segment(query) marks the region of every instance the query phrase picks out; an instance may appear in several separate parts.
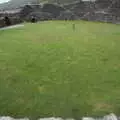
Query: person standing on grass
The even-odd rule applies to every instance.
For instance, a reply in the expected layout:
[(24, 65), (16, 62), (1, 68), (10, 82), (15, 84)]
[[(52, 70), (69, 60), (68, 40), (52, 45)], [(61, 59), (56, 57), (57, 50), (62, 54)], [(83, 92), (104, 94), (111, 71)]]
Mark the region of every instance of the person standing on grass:
[(31, 18), (31, 22), (34, 23), (36, 23), (36, 19), (33, 15)]
[(10, 26), (11, 25), (11, 21), (10, 21), (9, 17), (5, 16), (4, 18), (4, 22), (6, 26)]
[(74, 32), (76, 28), (76, 27), (74, 22), (72, 25), (72, 28)]

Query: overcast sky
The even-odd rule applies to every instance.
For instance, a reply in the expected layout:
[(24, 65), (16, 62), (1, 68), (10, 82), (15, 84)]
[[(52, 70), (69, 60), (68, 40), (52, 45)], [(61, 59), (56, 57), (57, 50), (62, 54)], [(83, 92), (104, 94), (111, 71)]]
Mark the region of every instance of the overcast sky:
[(0, 0), (0, 3), (8, 2), (10, 0)]
[[(10, 1), (11, 0), (0, 0), (0, 3), (2, 3)], [(90, 0), (82, 0), (84, 1), (88, 1)], [(90, 1), (95, 1), (96, 0), (92, 0)]]

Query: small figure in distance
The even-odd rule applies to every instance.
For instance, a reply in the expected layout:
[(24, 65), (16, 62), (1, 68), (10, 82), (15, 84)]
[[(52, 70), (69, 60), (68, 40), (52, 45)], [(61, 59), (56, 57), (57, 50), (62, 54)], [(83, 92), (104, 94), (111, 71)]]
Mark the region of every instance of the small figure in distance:
[(10, 26), (11, 24), (11, 22), (8, 16), (5, 16), (4, 18), (4, 22), (6, 26)]
[(76, 27), (74, 22), (72, 25), (73, 31), (75, 31)]
[(33, 15), (31, 18), (31, 22), (34, 23), (36, 22), (36, 19)]

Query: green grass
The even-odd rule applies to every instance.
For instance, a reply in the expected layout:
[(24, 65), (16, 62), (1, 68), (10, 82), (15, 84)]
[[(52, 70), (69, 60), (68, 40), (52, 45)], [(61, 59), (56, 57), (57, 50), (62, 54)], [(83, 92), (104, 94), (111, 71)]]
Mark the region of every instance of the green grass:
[(80, 21), (75, 21), (76, 27), (75, 31), (72, 30), (72, 22), (57, 21), (43, 22), (35, 24), (25, 24), (24, 28), (15, 29), (3, 31), (0, 31), (0, 115), (8, 115), (12, 116), (19, 117), (27, 116), (31, 118), (43, 117), (56, 116), (68, 117), (93, 116), (100, 116), (112, 112), (118, 114), (120, 110), (120, 26), (111, 24), (99, 23), (88, 22)]

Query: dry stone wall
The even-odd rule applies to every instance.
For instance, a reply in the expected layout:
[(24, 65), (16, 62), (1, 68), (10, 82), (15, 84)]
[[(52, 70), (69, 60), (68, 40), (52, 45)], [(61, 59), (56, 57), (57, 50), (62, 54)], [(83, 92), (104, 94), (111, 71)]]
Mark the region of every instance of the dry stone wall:
[(31, 21), (32, 18), (36, 19), (36, 21), (47, 20), (57, 19), (58, 20), (78, 20), (80, 19), (94, 21), (108, 22), (115, 23), (120, 23), (120, 0), (98, 0), (95, 2), (87, 2), (89, 1), (84, 2), (79, 0), (80, 1), (64, 5), (52, 4), (48, 4), (48, 3), (41, 5), (43, 4), (32, 4), (26, 5), (22, 7), (17, 10), (7, 11), (0, 11), (0, 27), (6, 26), (5, 25), (2, 18), (6, 16), (10, 18), (12, 22), (11, 24), (16, 24), (20, 23), (24, 21)]

